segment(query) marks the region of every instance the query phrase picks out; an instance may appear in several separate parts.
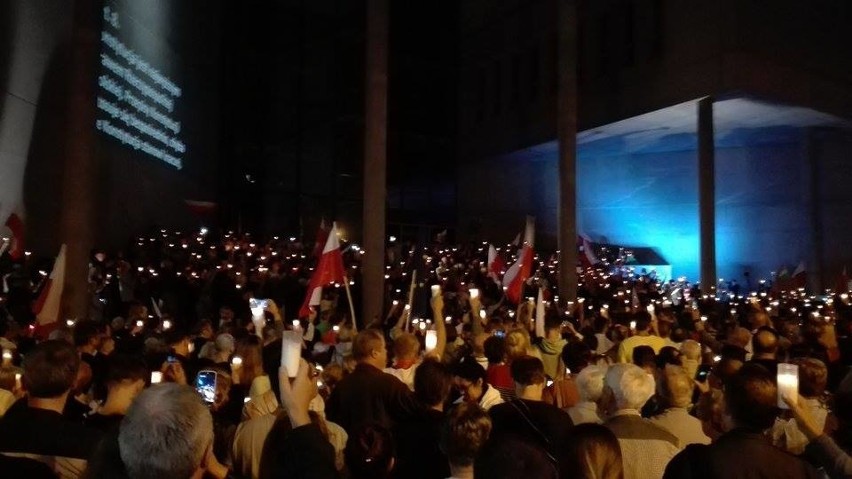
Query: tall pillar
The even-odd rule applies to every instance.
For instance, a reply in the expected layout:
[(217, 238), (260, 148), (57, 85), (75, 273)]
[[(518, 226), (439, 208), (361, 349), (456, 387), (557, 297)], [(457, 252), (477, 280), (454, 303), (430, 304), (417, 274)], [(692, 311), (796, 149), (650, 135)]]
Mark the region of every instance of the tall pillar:
[(559, 289), (565, 301), (575, 301), (577, 294), (577, 270), (576, 178), (577, 92), (577, 9), (576, 0), (557, 0), (557, 27), (558, 32), (557, 47), (558, 88), (557, 97), (557, 134), (559, 145), (559, 166), (558, 243), (560, 252), (559, 275)]
[(74, 6), (74, 20), (72, 37), (70, 86), (67, 101), (67, 130), (64, 136), (64, 173), (60, 220), (60, 238), (67, 246), (65, 285), (63, 292), (63, 314), (69, 317), (85, 317), (88, 313), (89, 296), (87, 288), (88, 260), (91, 249), (95, 244), (95, 211), (97, 198), (99, 171), (95, 146), (95, 89), (99, 46), (100, 12), (100, 2), (95, 0), (76, 0)]
[(381, 315), (383, 306), (386, 203), (387, 108), (388, 73), (388, 42), (389, 0), (367, 0), (366, 74), (365, 143), (363, 190), (363, 215), (362, 228), (363, 246), (366, 251), (362, 272), (363, 310), (361, 320), (361, 324), (369, 324), (374, 317)]
[(700, 278), (702, 290), (708, 292), (716, 285), (717, 278), (716, 270), (715, 235), (715, 155), (713, 109), (713, 97), (706, 97), (699, 100), (698, 107), (698, 169), (699, 197), (700, 249)]
[(823, 275), (825, 271), (824, 253), (824, 233), (822, 203), (821, 198), (822, 194), (820, 185), (821, 181), (819, 143), (817, 139), (818, 131), (813, 128), (806, 128), (804, 134), (803, 142), (804, 156), (807, 164), (808, 186), (808, 195), (810, 211), (811, 247), (809, 252), (810, 257), (806, 259), (807, 285), (813, 295), (824, 290), (824, 280)]

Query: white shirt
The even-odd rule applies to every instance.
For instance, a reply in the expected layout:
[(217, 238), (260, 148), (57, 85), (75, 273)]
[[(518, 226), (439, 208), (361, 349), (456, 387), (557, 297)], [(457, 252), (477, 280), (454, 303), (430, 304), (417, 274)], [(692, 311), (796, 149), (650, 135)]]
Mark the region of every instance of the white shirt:
[(406, 369), (394, 368), (385, 368), (383, 371), (386, 373), (396, 377), (408, 387), (412, 392), (414, 389), (414, 378), (417, 368), (421, 362), (418, 362)]
[(567, 411), (572, 420), (573, 424), (576, 425), (588, 423), (599, 424), (604, 423), (598, 413), (596, 403), (588, 401), (581, 402), (570, 408)]

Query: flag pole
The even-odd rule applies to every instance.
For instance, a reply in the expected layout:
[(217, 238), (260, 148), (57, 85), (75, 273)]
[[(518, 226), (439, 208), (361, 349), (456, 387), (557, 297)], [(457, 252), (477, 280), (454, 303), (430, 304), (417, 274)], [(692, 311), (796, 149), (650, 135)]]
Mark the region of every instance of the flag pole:
[(404, 309), (403, 314), (407, 314), (406, 322), (405, 327), (405, 332), (409, 332), (411, 319), (411, 313), (414, 293), (415, 289), (416, 281), (416, 275), (417, 271), (415, 268), (412, 272), (412, 277), (409, 292), (407, 307), (407, 313)]
[(358, 332), (354, 309), (353, 301), (349, 285), (349, 279), (345, 273), (343, 277), (344, 281), (344, 285), (348, 300), (352, 321), (353, 330), (356, 334)]

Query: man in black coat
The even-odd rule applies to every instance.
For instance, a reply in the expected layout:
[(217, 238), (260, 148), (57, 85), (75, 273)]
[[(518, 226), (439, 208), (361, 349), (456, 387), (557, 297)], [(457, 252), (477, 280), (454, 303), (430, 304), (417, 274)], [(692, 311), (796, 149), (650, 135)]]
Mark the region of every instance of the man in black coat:
[(382, 371), (387, 364), (387, 351), (384, 338), (380, 330), (368, 329), (359, 333), (353, 342), (352, 355), (357, 364), (354, 371), (345, 377), (335, 388), (329, 398), (326, 408), (326, 415), (329, 420), (338, 424), (351, 435), (360, 426), (367, 424), (378, 424), (392, 430), (397, 422), (409, 418), (420, 409), (411, 391), (397, 378)]
[(822, 476), (809, 463), (772, 445), (762, 433), (773, 425), (778, 414), (777, 401), (777, 388), (772, 375), (765, 367), (755, 364), (747, 364), (725, 386), (725, 414), (733, 428), (710, 445), (691, 445), (676, 456), (666, 468), (664, 479), (689, 479), (693, 478), (710, 479), (721, 478), (730, 479), (762, 477), (774, 477), (814, 479)]

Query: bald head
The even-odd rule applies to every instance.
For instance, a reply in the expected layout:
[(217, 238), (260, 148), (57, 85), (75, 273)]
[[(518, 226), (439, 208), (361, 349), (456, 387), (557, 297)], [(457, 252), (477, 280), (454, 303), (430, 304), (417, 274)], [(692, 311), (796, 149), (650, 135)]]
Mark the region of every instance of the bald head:
[(748, 344), (751, 338), (750, 332), (746, 329), (742, 327), (737, 327), (730, 332), (728, 336), (727, 343), (733, 345), (737, 346), (741, 348), (745, 348)]
[(760, 328), (753, 337), (752, 342), (754, 355), (757, 357), (775, 359), (779, 345), (779, 338), (777, 333), (773, 330), (769, 328)]
[(683, 368), (675, 366), (667, 366), (662, 377), (662, 393), (669, 407), (686, 408), (691, 404), (694, 385), (693, 379), (689, 377)]

